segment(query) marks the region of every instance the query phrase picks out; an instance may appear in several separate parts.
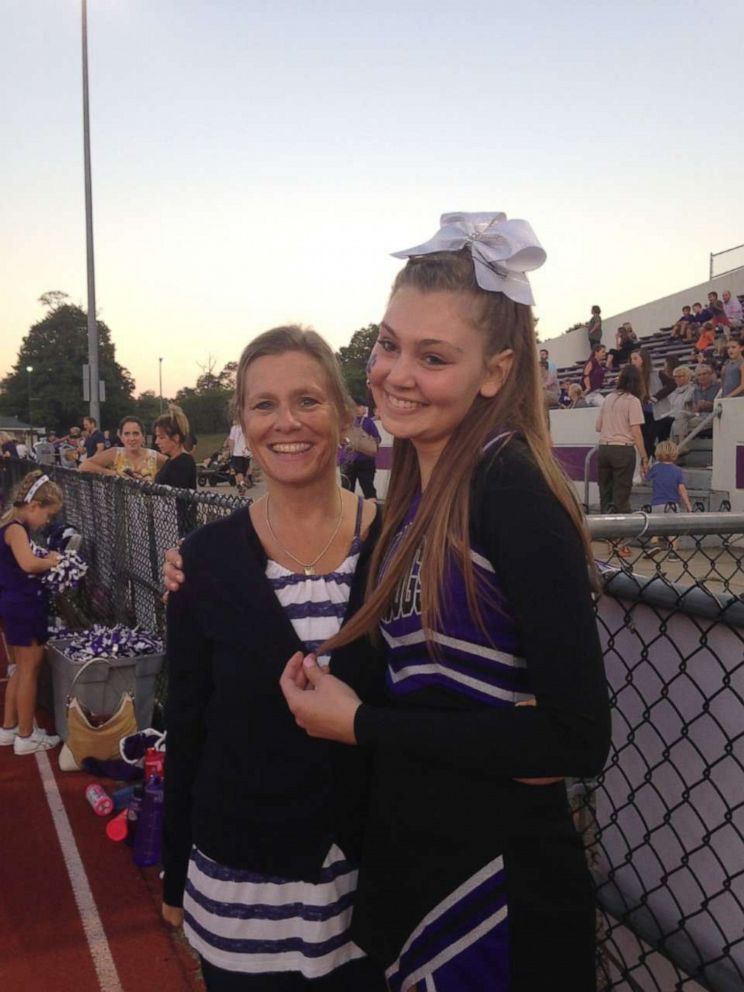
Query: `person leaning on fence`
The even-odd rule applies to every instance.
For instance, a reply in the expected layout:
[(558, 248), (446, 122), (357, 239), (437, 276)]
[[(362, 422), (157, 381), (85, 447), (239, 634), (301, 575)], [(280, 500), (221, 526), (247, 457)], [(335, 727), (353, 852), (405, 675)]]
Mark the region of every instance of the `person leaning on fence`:
[(61, 490), (48, 476), (37, 470), (25, 476), (14, 493), (11, 506), (0, 519), (0, 612), (8, 645), (15, 668), (6, 686), (3, 722), (0, 732), (0, 746), (13, 746), (15, 755), (25, 755), (55, 747), (60, 739), (36, 727), (34, 719), (39, 673), (44, 654), (43, 646), (48, 639), (48, 602), (46, 590), (39, 580), (39, 576), (57, 565), (61, 559), (57, 552), (51, 552), (45, 557), (34, 556), (29, 532), (46, 526), (62, 506), (63, 498)]
[(166, 462), (165, 456), (145, 446), (145, 428), (143, 422), (137, 417), (128, 416), (123, 418), (119, 425), (118, 434), (122, 441), (122, 447), (112, 447), (99, 452), (86, 460), (80, 466), (80, 471), (129, 478), (141, 481), (154, 481), (158, 471)]
[(704, 363), (697, 366), (695, 373), (696, 384), (689, 401), (685, 404), (685, 408), (678, 411), (673, 422), (670, 438), (677, 444), (689, 433), (701, 424), (702, 422), (714, 410), (714, 402), (720, 388), (710, 365)]
[[(338, 487), (336, 455), (341, 434), (351, 422), (351, 404), (331, 348), (314, 332), (287, 326), (263, 333), (245, 348), (237, 369), (236, 402), (240, 425), (266, 480), (266, 496), (196, 531), (182, 545), (186, 584), (168, 598), (167, 633), (168, 692), (165, 717), (168, 736), (165, 778), (163, 916), (172, 925), (183, 921), (186, 937), (200, 955), (207, 989), (267, 992), (384, 992), (384, 978), (348, 935), (355, 884), (365, 773), (364, 756), (304, 736), (286, 707), (277, 682), (285, 660), (295, 650), (311, 650), (336, 631), (363, 601), (365, 566), (378, 529), (376, 505)], [(332, 654), (330, 665), (360, 689), (369, 681), (383, 683), (369, 645), (359, 644)]]
[(173, 404), (168, 404), (168, 412), (158, 417), (153, 424), (153, 433), (156, 445), (161, 453), (168, 460), (159, 468), (154, 481), (158, 484), (187, 489), (196, 489), (197, 481), (196, 463), (192, 455), (185, 450), (185, 443), (190, 434), (188, 419), (181, 408)]
[(615, 390), (607, 396), (596, 421), (596, 429), (600, 434), (598, 454), (598, 478), (601, 512), (630, 513), (630, 497), (636, 464), (636, 452), (640, 458), (642, 477), (646, 474), (648, 459), (641, 428), (644, 422), (644, 415), (640, 399), (642, 386), (640, 371), (632, 365), (626, 365), (620, 372)]

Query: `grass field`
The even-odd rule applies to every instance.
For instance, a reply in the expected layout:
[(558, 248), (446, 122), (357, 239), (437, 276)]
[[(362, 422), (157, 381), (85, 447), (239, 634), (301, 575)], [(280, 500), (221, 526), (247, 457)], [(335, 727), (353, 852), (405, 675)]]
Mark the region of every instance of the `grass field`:
[(215, 451), (219, 450), (227, 437), (227, 432), (224, 433), (199, 435), (196, 447), (193, 454), (198, 464)]

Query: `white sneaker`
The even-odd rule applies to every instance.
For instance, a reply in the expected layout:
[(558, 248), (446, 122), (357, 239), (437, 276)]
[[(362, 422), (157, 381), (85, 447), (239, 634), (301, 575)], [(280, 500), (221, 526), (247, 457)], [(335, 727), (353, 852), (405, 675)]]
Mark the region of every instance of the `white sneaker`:
[(10, 728), (4, 728), (0, 727), (0, 746), (8, 746), (13, 745), (19, 728), (17, 726)]
[(36, 727), (31, 734), (25, 738), (17, 735), (13, 743), (14, 751), (15, 755), (23, 755), (51, 749), (57, 746), (60, 742), (60, 738), (55, 735), (50, 735)]

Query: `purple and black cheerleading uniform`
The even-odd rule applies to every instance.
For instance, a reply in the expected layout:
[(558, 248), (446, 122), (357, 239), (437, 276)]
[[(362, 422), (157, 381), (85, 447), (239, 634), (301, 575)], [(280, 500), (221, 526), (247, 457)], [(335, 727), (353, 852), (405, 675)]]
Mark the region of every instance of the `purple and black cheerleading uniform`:
[(41, 645), (48, 640), (48, 594), (39, 577), (25, 572), (18, 564), (11, 548), (5, 541), (7, 529), (13, 526), (21, 526), (28, 537), (29, 529), (21, 521), (11, 520), (0, 528), (0, 616), (3, 620), (7, 642), (13, 646), (31, 646), (34, 640)]
[[(391, 992), (419, 989), (433, 992), (540, 992), (564, 983), (576, 992), (594, 990), (594, 900), (581, 841), (573, 826), (563, 782), (545, 786), (522, 784), (514, 778), (595, 775), (601, 770), (609, 743), (609, 707), (586, 561), (574, 524), (547, 486), (523, 442), (515, 438), (487, 449), (473, 482), (471, 508), (471, 556), (487, 635), (469, 611), (461, 568), (452, 561), (446, 574), (442, 619), (429, 649), (420, 620), (419, 558), (413, 564), (381, 626), (387, 652), (388, 707), (360, 706), (354, 725), (358, 742), (372, 752), (374, 775), (352, 930), (355, 941), (384, 966)], [(411, 507), (400, 534), (416, 515), (418, 499)], [(534, 695), (537, 706), (515, 706)]]

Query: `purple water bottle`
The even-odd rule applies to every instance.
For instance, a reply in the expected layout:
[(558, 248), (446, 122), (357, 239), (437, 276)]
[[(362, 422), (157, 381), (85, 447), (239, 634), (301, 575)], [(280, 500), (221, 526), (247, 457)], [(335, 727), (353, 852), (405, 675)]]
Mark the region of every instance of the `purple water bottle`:
[(144, 796), (144, 785), (137, 783), (134, 788), (133, 793), (128, 805), (127, 812), (127, 835), (124, 843), (133, 848), (135, 840), (139, 818), (142, 808)]
[(164, 796), (163, 781), (159, 776), (154, 776), (145, 787), (143, 801), (136, 832), (133, 856), (135, 864), (142, 867), (156, 865), (160, 862)]

